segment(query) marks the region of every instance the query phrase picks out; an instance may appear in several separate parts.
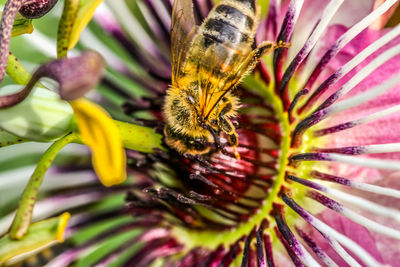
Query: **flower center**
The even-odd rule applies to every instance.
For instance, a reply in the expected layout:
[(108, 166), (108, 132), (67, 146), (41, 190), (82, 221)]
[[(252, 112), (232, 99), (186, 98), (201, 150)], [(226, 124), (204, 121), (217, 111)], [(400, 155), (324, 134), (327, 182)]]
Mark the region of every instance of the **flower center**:
[[(256, 103), (248, 103), (247, 100), (251, 100), (251, 97), (244, 98), (240, 119), (240, 124), (244, 124), (248, 126), (257, 126), (259, 127), (247, 127), (239, 126), (241, 129), (246, 128), (252, 129), (257, 138), (256, 142), (252, 144), (254, 151), (247, 151), (247, 155), (239, 150), (244, 161), (246, 161), (248, 155), (255, 151), (258, 158), (257, 162), (251, 161), (253, 165), (247, 169), (255, 173), (248, 173), (247, 179), (245, 180), (247, 193), (242, 195), (246, 198), (252, 195), (252, 191), (251, 183), (259, 183), (259, 179), (250, 179), (249, 177), (270, 177), (264, 198), (258, 202), (258, 206), (253, 209), (251, 214), (233, 225), (224, 229), (217, 229), (203, 228), (198, 230), (180, 226), (174, 226), (172, 230), (176, 238), (183, 243), (192, 245), (184, 248), (189, 250), (198, 247), (205, 247), (211, 249), (215, 249), (223, 244), (226, 247), (251, 234), (252, 231), (263, 224), (267, 226), (269, 221), (273, 221), (273, 215), (271, 215), (274, 203), (280, 202), (278, 195), (285, 184), (285, 175), (289, 160), (291, 137), (290, 139), (291, 128), (288, 116), (284, 109), (282, 102), (274, 92), (263, 83), (253, 77), (246, 77), (245, 85), (259, 95), (259, 99), (263, 99), (267, 103), (269, 108), (279, 127), (274, 128), (267, 118), (264, 122), (258, 115), (256, 119), (251, 116), (261, 113), (263, 108)], [(257, 130), (257, 128), (263, 129), (262, 125), (270, 127), (263, 130), (268, 131), (273, 131), (279, 138), (274, 139), (279, 143), (269, 142), (265, 136), (265, 132)], [(260, 151), (267, 151), (269, 147), (272, 150), (276, 150), (276, 158), (272, 161)], [(268, 162), (273, 164), (273, 168), (269, 174), (263, 173), (263, 167)], [(246, 138), (246, 132), (239, 130), (239, 139), (242, 140)], [(230, 167), (235, 169), (234, 165), (239, 163), (232, 157)], [(274, 235), (272, 226), (269, 234)], [(240, 199), (236, 199), (235, 203), (240, 203)], [(260, 107), (252, 110), (250, 110), (256, 106)], [(241, 140), (241, 144), (247, 142)]]

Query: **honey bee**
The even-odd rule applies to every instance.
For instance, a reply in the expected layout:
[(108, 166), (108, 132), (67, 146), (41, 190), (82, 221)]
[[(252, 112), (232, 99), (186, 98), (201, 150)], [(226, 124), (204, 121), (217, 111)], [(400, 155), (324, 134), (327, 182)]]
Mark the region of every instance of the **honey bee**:
[(254, 49), (252, 48), (259, 15), (259, 10), (256, 0), (223, 0), (211, 10), (207, 17), (201, 25), (196, 26), (194, 17), (192, 0), (175, 0), (173, 4), (171, 26), (171, 48), (172, 82), (167, 92), (163, 111), (166, 122), (164, 130), (166, 144), (181, 153), (188, 153), (196, 155), (210, 152), (210, 143), (218, 144), (220, 134), (224, 133), (236, 157), (240, 158), (239, 154), (236, 149), (238, 145), (238, 135), (231, 119), (236, 117), (240, 104), (239, 98), (232, 93), (246, 73), (252, 70), (265, 54), (279, 47), (287, 47), (285, 43), (264, 42)]

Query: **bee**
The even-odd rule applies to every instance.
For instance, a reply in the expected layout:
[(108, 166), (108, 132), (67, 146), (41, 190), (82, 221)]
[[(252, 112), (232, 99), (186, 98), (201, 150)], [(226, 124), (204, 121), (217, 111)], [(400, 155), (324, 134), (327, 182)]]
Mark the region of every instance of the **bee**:
[(192, 0), (175, 0), (173, 4), (171, 24), (171, 49), (172, 83), (167, 92), (163, 109), (166, 124), (164, 129), (165, 143), (182, 154), (187, 153), (194, 155), (204, 154), (210, 152), (210, 144), (218, 144), (220, 135), (225, 134), (236, 158), (241, 158), (236, 148), (239, 141), (232, 119), (236, 117), (240, 106), (240, 100), (232, 93), (245, 74), (251, 71), (265, 54), (279, 47), (287, 47), (288, 44), (265, 41), (253, 50), (253, 45), (259, 14), (259, 10), (256, 0), (223, 0), (211, 10), (207, 17), (201, 25), (195, 25)]

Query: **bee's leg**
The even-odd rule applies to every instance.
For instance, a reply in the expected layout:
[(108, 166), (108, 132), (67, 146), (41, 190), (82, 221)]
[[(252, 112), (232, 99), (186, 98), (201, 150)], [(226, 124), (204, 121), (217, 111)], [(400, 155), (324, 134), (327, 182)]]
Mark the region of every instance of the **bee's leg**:
[(222, 131), (228, 135), (228, 141), (231, 146), (232, 146), (234, 155), (238, 159), (240, 159), (240, 156), (236, 149), (238, 145), (238, 136), (235, 130), (235, 128), (229, 118), (228, 118), (224, 115), (232, 109), (232, 105), (231, 104), (227, 104), (221, 111), (219, 115), (219, 118), (218, 125)]
[(209, 125), (207, 123), (203, 123), (202, 125), (202, 129), (203, 128), (209, 131), (213, 137), (215, 143), (214, 143), (217, 150), (221, 149), (222, 148), (219, 136), (217, 132)]
[(249, 71), (253, 69), (264, 55), (271, 52), (276, 49), (281, 48), (289, 48), (290, 44), (289, 43), (285, 43), (281, 41), (277, 43), (275, 42), (269, 41), (265, 41), (262, 43), (255, 49), (251, 52), (249, 60), (249, 64), (247, 70)]

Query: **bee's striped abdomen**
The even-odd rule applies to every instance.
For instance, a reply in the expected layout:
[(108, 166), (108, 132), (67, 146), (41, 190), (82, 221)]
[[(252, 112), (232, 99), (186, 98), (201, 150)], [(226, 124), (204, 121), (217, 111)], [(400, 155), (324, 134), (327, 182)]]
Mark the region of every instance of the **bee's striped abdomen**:
[(256, 15), (255, 4), (255, 0), (225, 0), (215, 7), (214, 11), (211, 11), (208, 17), (204, 22), (201, 30), (204, 38), (204, 45), (207, 47), (215, 43), (217, 44), (224, 44), (228, 47), (235, 48), (239, 47), (244, 43), (252, 43), (254, 33), (256, 25), (255, 21)]
[(251, 17), (248, 13), (247, 15), (233, 6), (222, 4), (223, 5), (218, 5), (215, 10), (216, 14), (217, 14), (223, 17), (227, 20), (230, 21), (241, 31), (248, 33), (252, 32), (254, 24), (254, 15), (252, 16)]

